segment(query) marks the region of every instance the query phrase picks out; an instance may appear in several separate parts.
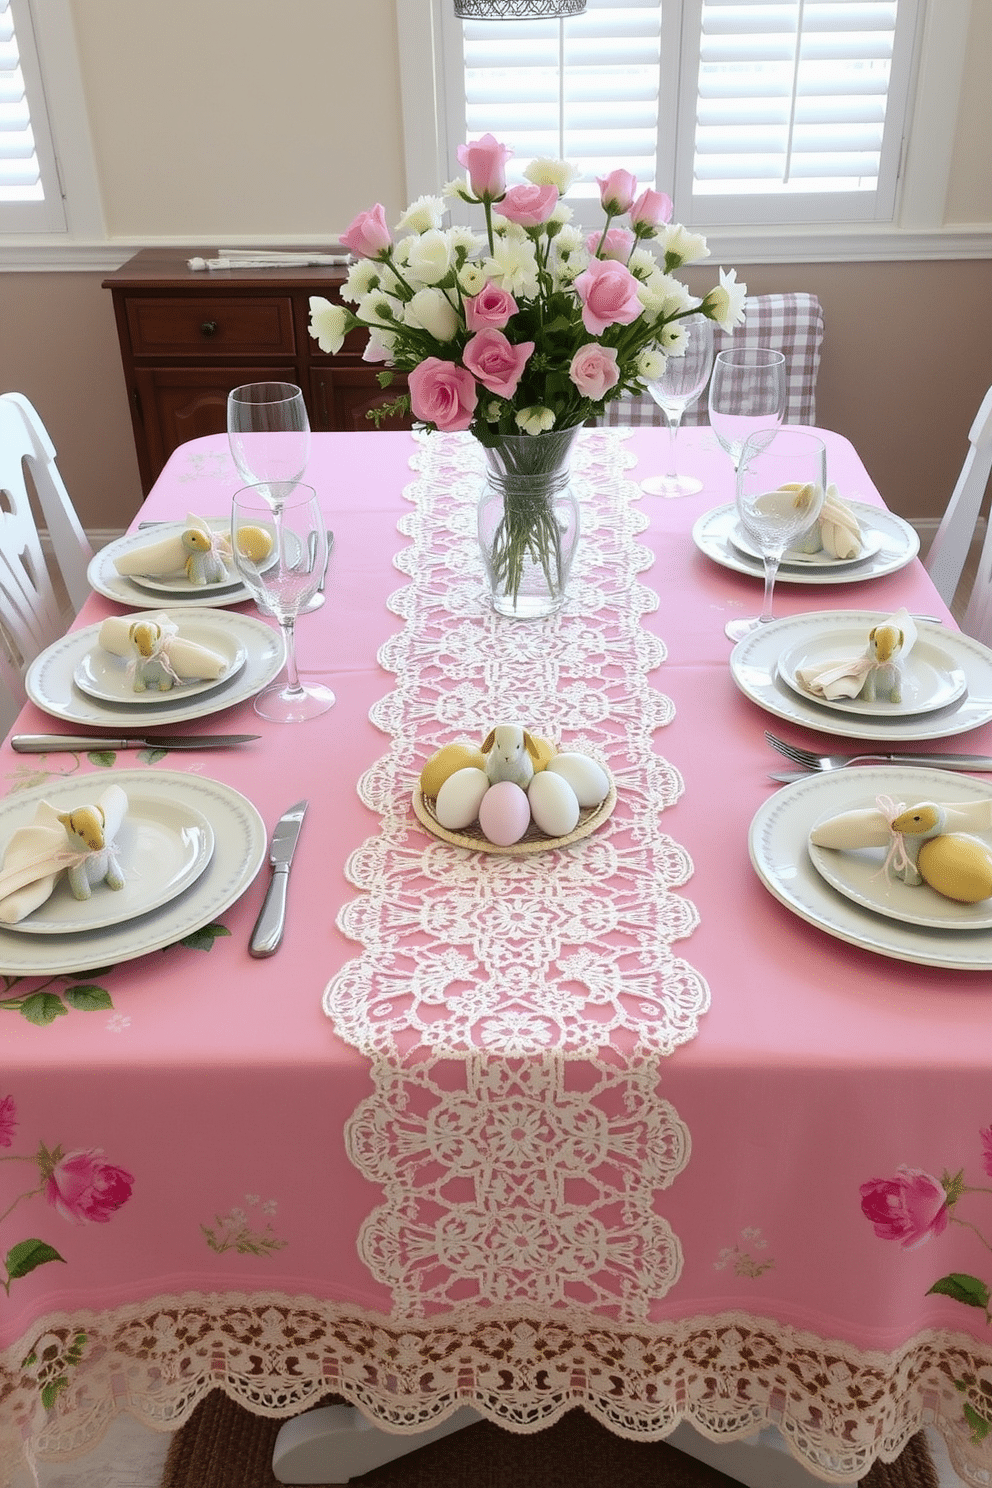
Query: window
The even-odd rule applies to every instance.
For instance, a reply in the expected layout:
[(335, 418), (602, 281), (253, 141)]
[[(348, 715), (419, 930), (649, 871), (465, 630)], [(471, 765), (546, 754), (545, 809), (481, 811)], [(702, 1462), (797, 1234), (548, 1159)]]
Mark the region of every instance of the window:
[(38, 68), (30, 10), (23, 0), (0, 0), (0, 232), (29, 232), (64, 231), (66, 225), (58, 174), (49, 131), (43, 86)]
[(450, 163), (461, 140), (489, 131), (516, 150), (521, 166), (536, 155), (560, 155), (583, 165), (586, 195), (596, 196), (595, 176), (617, 165), (634, 171), (640, 183), (672, 194), (678, 219), (695, 226), (892, 220), (916, 42), (919, 0), (589, 0), (585, 14), (562, 21), (457, 22), (450, 5), (440, 11), (446, 109), (439, 147)]

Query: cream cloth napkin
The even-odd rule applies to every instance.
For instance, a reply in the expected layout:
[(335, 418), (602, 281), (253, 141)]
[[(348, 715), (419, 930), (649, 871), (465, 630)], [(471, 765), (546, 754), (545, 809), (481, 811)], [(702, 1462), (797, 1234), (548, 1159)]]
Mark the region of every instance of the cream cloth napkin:
[[(137, 546), (114, 559), (114, 565), (121, 576), (149, 576), (153, 577), (180, 576), (184, 573), (189, 554), (182, 541), (182, 534), (175, 534), (169, 537)], [(212, 551), (226, 564), (232, 555), (230, 541), (223, 533), (215, 532), (203, 518), (189, 512), (186, 518), (186, 530), (197, 528), (210, 539)]]
[[(69, 844), (65, 828), (59, 820), (55, 808), (43, 801), (38, 804), (33, 822), (15, 831), (7, 844), (0, 869), (0, 924), (15, 924), (37, 908), (49, 898), (61, 873), (85, 859), (87, 853), (73, 849)], [(108, 844), (113, 842), (127, 812), (128, 800), (125, 791), (117, 785), (111, 785), (96, 799), (105, 816), (104, 836)], [(72, 810), (78, 809), (86, 802), (80, 801)]]
[[(910, 807), (907, 803), (895, 802), (886, 797), (879, 797), (877, 806), (846, 811), (821, 823), (810, 832), (809, 842), (822, 847), (851, 850), (860, 848), (889, 847), (892, 836), (890, 823)], [(992, 800), (956, 803), (933, 803), (946, 813), (945, 831), (992, 832)]]
[(228, 663), (225, 657), (206, 647), (182, 637), (180, 628), (166, 612), (146, 612), (110, 617), (101, 624), (98, 642), (103, 649), (116, 656), (127, 659), (132, 663), (132, 670), (137, 667), (138, 658), (135, 644), (130, 635), (132, 626), (137, 623), (149, 622), (158, 626), (162, 634), (152, 656), (160, 661), (177, 681), (216, 680), (227, 670)]
[(811, 530), (794, 550), (799, 552), (809, 554), (825, 551), (831, 556), (840, 559), (854, 559), (861, 553), (862, 537), (860, 525), (851, 506), (841, 498), (835, 484), (829, 484), (819, 518)]
[[(853, 656), (836, 658), (809, 666), (796, 668), (796, 676), (802, 687), (814, 695), (830, 700), (858, 697), (866, 677), (875, 664), (866, 636), (866, 646), (864, 651)], [(904, 664), (917, 639), (917, 627), (906, 609), (902, 608), (879, 623), (880, 627), (890, 625), (902, 630), (904, 638), (898, 661)]]

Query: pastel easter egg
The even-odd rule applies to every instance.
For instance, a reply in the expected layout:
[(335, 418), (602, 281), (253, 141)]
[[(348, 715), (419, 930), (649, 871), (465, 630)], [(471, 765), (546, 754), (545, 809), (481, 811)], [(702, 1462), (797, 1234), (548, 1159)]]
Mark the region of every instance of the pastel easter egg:
[(252, 562), (259, 563), (268, 557), (272, 550), (273, 544), (273, 537), (262, 528), (254, 525), (245, 525), (238, 530), (237, 539), (239, 550)]
[(579, 802), (570, 784), (560, 775), (546, 769), (534, 775), (528, 790), (531, 813), (537, 826), (549, 836), (556, 837), (568, 835), (577, 825), (580, 811)]
[(508, 780), (494, 783), (482, 798), (478, 813), (479, 824), (488, 841), (500, 846), (510, 846), (522, 837), (530, 824), (531, 810), (527, 793), (518, 785)]
[(919, 851), (918, 866), (927, 883), (938, 892), (958, 902), (977, 903), (992, 896), (992, 853), (985, 842), (964, 834), (953, 833), (936, 837), (923, 843)]
[(605, 770), (593, 758), (577, 752), (564, 752), (552, 757), (546, 768), (565, 779), (574, 791), (580, 806), (586, 808), (599, 805), (608, 795), (610, 782)]
[(534, 768), (535, 772), (544, 770), (555, 753), (555, 746), (543, 737), (536, 735), (532, 735), (532, 741), (537, 753), (537, 757), (533, 759)]
[(480, 750), (465, 742), (457, 741), (443, 746), (428, 758), (423, 767), (420, 776), (420, 788), (425, 796), (435, 797), (446, 780), (458, 770), (469, 767), (485, 769), (485, 759)]
[(435, 804), (435, 814), (440, 825), (450, 831), (460, 831), (476, 820), (482, 800), (490, 785), (484, 770), (471, 765), (456, 771), (444, 781), (438, 792)]

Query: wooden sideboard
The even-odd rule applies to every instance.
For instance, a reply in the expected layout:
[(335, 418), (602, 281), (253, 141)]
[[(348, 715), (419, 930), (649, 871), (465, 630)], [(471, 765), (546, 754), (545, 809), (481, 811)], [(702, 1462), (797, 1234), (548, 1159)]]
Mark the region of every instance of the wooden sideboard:
[[(243, 383), (274, 380), (296, 383), (303, 391), (314, 430), (376, 430), (368, 410), (393, 400), (406, 384), (400, 376), (385, 392), (378, 384), (378, 368), (361, 360), (367, 333), (353, 330), (336, 356), (324, 354), (308, 332), (310, 295), (320, 295), (337, 302), (346, 271), (336, 268), (195, 271), (188, 268), (188, 258), (215, 256), (216, 249), (144, 249), (102, 282), (112, 293), (142, 485), (146, 495), (172, 450), (189, 439), (225, 431), (227, 392)], [(389, 418), (383, 428), (409, 427), (410, 419)]]

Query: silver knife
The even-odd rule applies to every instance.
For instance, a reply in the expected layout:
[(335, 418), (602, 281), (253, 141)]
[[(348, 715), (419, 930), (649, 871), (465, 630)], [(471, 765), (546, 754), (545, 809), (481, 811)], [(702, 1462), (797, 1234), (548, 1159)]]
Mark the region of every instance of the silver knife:
[(274, 953), (281, 942), (284, 930), (289, 872), (308, 804), (308, 800), (302, 800), (287, 810), (275, 826), (270, 847), (269, 858), (273, 871), (269, 886), (249, 944), (249, 953), (255, 957), (266, 957)]
[(21, 734), (12, 736), (10, 745), (16, 753), (44, 753), (106, 749), (117, 750), (161, 748), (179, 750), (206, 749), (236, 745), (256, 740), (261, 736), (255, 734), (199, 735), (194, 734), (149, 736), (122, 736)]
[[(872, 756), (863, 760), (862, 764), (890, 764), (954, 770), (960, 773), (986, 773), (992, 771), (992, 757), (960, 754), (932, 755), (916, 755), (903, 754)], [(834, 774), (839, 770), (858, 769), (858, 764), (824, 769), (770, 772), (770, 778), (783, 783), (791, 783), (818, 775)]]

